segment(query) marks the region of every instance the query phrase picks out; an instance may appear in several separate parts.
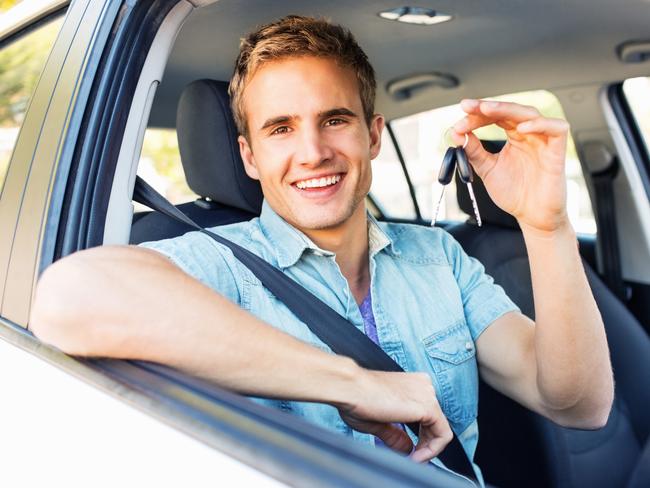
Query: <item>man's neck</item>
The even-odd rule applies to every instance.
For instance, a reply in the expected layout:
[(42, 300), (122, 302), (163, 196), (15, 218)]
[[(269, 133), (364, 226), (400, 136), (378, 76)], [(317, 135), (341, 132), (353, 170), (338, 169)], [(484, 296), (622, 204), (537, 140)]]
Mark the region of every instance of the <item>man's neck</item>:
[(370, 284), (369, 260), (368, 225), (365, 207), (362, 203), (355, 211), (352, 216), (339, 226), (328, 229), (303, 231), (319, 248), (333, 252), (336, 256), (336, 261), (343, 275), (346, 279), (357, 303), (361, 303), (367, 294)]

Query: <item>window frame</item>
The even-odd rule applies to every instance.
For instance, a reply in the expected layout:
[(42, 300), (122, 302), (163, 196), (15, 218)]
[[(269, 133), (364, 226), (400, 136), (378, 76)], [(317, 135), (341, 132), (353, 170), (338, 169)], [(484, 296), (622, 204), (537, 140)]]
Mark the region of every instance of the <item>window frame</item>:
[(59, 16), (64, 15), (71, 0), (53, 0), (48, 4), (35, 9), (26, 11), (18, 17), (14, 19), (10, 14), (6, 14), (9, 19), (1, 19), (5, 22), (0, 22), (0, 50), (8, 43), (11, 43), (35, 29)]
[[(623, 82), (621, 81), (603, 87), (599, 97), (620, 163), (620, 169), (626, 181), (626, 186), (614, 192), (616, 201), (623, 200), (627, 205), (623, 211), (617, 204), (618, 231), (621, 254), (621, 265), (624, 281), (634, 289), (631, 302), (638, 301), (636, 294), (640, 289), (644, 290), (641, 296), (647, 296), (647, 288), (650, 284), (647, 278), (650, 260), (650, 156), (647, 151), (636, 121), (623, 91)], [(626, 261), (626, 255), (634, 256), (634, 262)], [(634, 239), (624, 238), (626, 236), (640, 234)], [(640, 317), (641, 322), (647, 322), (646, 318)], [(625, 191), (624, 195), (620, 195), (620, 191)], [(641, 308), (645, 305), (641, 303)]]
[[(21, 318), (20, 309), (7, 311), (6, 296), (14, 291), (14, 286), (17, 280), (23, 288), (28, 287), (29, 276), (21, 276), (13, 270), (19, 263), (29, 265), (30, 259), (34, 259), (35, 250), (32, 245), (27, 253), (16, 241), (22, 237), (20, 221), (20, 215), (34, 214), (23, 221), (28, 225), (34, 225), (41, 214), (24, 205), (27, 188), (32, 182), (43, 179), (34, 165), (41, 139), (45, 139), (50, 135), (46, 130), (54, 130), (58, 123), (50, 117), (50, 126), (46, 129), (44, 122), (52, 102), (60, 71), (54, 59), (65, 55), (60, 41), (65, 24), (64, 20), (48, 55), (27, 108), (12, 151), (2, 187), (0, 191), (0, 228), (13, 229), (4, 234), (0, 241), (0, 314)], [(60, 18), (65, 19), (69, 2), (56, 1), (49, 5), (33, 11), (29, 11), (10, 26), (0, 26), (0, 50), (23, 38), (48, 23)], [(21, 300), (19, 307), (24, 305), (25, 300)]]
[[(64, 18), (67, 7), (67, 2), (62, 2), (66, 4), (61, 6), (56, 4), (28, 18), (34, 20), (29, 24), (27, 19), (19, 21), (11, 28), (7, 28), (3, 31), (0, 26), (0, 51), (23, 39), (51, 22)], [(0, 186), (0, 199), (1, 201), (12, 158), (18, 143), (18, 138), (17, 138), (12, 149), (12, 153), (2, 183)], [(40, 77), (45, 69), (46, 62), (53, 49), (53, 45), (49, 53), (47, 53), (46, 60), (39, 76)], [(34, 96), (38, 86), (38, 81), (33, 93), (31, 93), (29, 102), (31, 105), (31, 100)], [(29, 109), (29, 103), (24, 113), (25, 115)], [(23, 122), (18, 129), (22, 129)], [(2, 299), (2, 295), (0, 293), (0, 303)]]
[(623, 81), (609, 86), (607, 90), (607, 98), (615, 116), (626, 143), (639, 170), (640, 177), (648, 198), (650, 201), (650, 155), (647, 148), (642, 134), (623, 89)]

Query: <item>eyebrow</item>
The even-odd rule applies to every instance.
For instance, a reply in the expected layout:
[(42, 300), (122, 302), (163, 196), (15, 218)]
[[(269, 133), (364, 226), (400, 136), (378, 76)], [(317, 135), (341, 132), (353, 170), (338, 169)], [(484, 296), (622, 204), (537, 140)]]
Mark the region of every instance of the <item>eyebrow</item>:
[[(335, 116), (346, 116), (356, 118), (359, 116), (345, 107), (339, 107), (318, 113), (320, 119), (328, 118)], [(264, 123), (260, 128), (260, 130), (264, 130), (268, 128), (276, 125), (290, 122), (298, 119), (301, 117), (294, 115), (282, 115), (280, 116), (274, 117), (267, 119)]]
[(276, 125), (289, 122), (298, 118), (297, 116), (282, 115), (280, 116), (274, 117), (266, 120), (262, 126), (261, 125), (260, 131)]
[(344, 107), (338, 107), (340, 108), (335, 108), (321, 113), (318, 115), (322, 118), (328, 118), (334, 116), (346, 116), (355, 118), (359, 117), (355, 113), (348, 109)]

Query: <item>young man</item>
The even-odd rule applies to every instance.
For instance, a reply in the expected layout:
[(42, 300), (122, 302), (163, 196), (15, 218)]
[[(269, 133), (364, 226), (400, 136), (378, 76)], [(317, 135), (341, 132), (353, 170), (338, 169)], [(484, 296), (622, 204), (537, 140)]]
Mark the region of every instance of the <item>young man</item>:
[[(394, 449), (409, 453), (413, 442), (395, 423), (419, 421), (422, 429), (412, 458), (423, 463), (438, 455), (455, 432), (471, 459), (477, 444), (478, 370), (489, 384), (529, 408), (563, 425), (595, 429), (605, 424), (613, 398), (612, 374), (603, 324), (584, 275), (573, 230), (567, 218), (564, 167), (568, 127), (565, 121), (543, 118), (536, 109), (515, 104), (465, 100), (460, 104), (467, 115), (453, 127), (452, 136), (459, 145), (468, 137), (467, 154), (494, 201), (517, 218), (526, 240), (534, 291), (536, 322), (529, 321), (445, 231), (415, 226), (379, 224), (367, 214), (363, 201), (371, 186), (371, 160), (379, 154), (384, 118), (374, 112), (375, 81), (372, 67), (348, 30), (321, 20), (291, 16), (263, 27), (243, 40), (230, 88), (245, 172), (260, 182), (266, 199), (260, 219), (216, 229), (222, 235), (245, 246), (309, 289), (367, 334), (410, 373), (383, 373), (364, 370), (348, 359), (326, 353), (327, 347), (279, 302), (223, 247), (199, 232), (144, 246), (151, 248), (105, 247), (81, 252), (55, 263), (41, 277), (30, 325), (38, 336), (72, 354), (134, 358), (166, 363), (246, 394), (277, 399), (268, 402), (373, 445), (375, 436)], [(487, 154), (471, 131), (493, 123), (505, 128), (509, 141), (499, 155)], [(96, 305), (92, 311), (85, 309), (91, 298)]]

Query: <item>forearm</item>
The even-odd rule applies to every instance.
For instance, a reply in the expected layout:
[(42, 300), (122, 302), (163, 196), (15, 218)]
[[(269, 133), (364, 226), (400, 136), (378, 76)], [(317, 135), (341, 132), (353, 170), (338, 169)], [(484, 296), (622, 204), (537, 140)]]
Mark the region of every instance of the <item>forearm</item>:
[(74, 255), (48, 269), (39, 282), (29, 327), (37, 336), (70, 354), (147, 360), (167, 364), (242, 393), (341, 404), (351, 395), (359, 368), (352, 360), (325, 353), (271, 327), (186, 274), (157, 253), (148, 250), (129, 248), (99, 248)]
[(380, 372), (363, 369), (351, 359), (327, 353), (306, 344), (268, 325), (186, 274), (161, 255), (151, 250), (129, 247), (103, 247), (77, 253), (56, 263), (45, 272), (39, 281), (30, 319), (30, 328), (38, 337), (70, 354), (154, 361), (177, 368), (243, 394), (331, 404), (340, 410), (342, 418), (356, 430), (378, 436), (391, 448), (407, 453), (411, 452), (413, 445), (407, 434), (392, 423), (420, 423), (419, 444), (412, 457), (421, 462), (434, 458), (451, 439), (453, 434), (438, 404), (430, 377), (423, 373)]
[(586, 419), (600, 419), (608, 413), (613, 397), (613, 380), (606, 337), (602, 320), (586, 278), (578, 249), (575, 233), (568, 223), (554, 233), (543, 233), (522, 227), (529, 257), (535, 307), (535, 352), (538, 389), (543, 403), (553, 412), (555, 419), (564, 423), (579, 423)]

